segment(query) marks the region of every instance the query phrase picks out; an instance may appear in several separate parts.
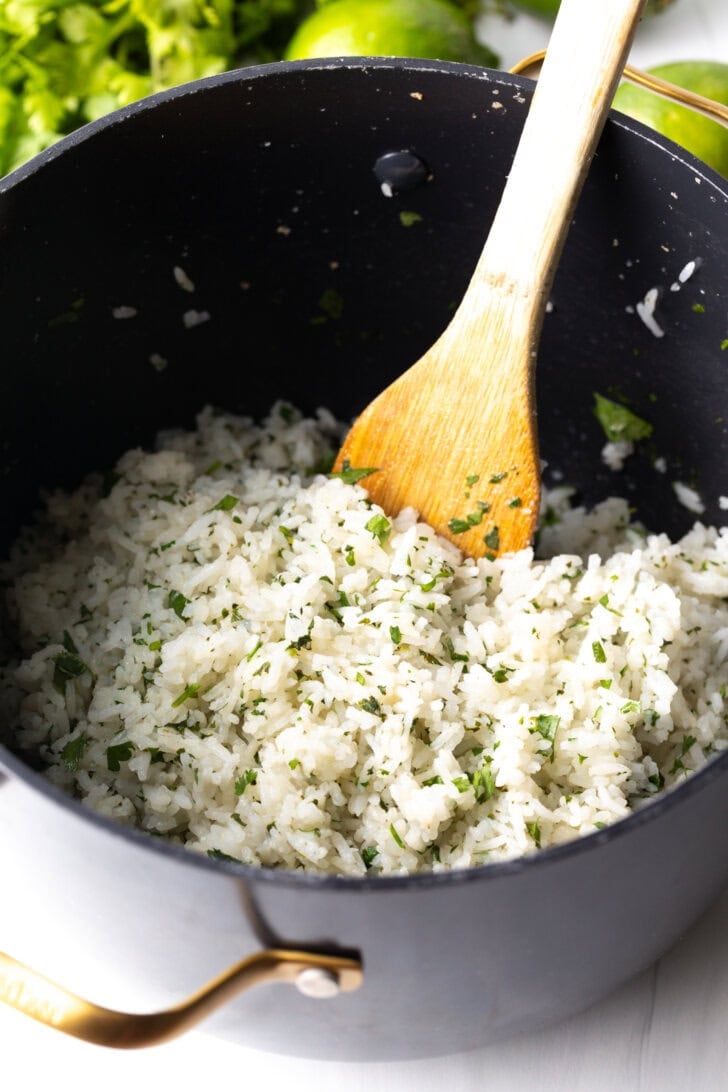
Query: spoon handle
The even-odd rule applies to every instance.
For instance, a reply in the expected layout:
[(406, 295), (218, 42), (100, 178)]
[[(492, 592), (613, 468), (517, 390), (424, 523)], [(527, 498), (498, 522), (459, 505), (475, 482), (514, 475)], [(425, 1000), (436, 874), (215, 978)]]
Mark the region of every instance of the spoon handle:
[(517, 294), (532, 302), (534, 316), (539, 314), (546, 301), (571, 217), (626, 60), (645, 0), (562, 0), (542, 70), (505, 189), (472, 281)]

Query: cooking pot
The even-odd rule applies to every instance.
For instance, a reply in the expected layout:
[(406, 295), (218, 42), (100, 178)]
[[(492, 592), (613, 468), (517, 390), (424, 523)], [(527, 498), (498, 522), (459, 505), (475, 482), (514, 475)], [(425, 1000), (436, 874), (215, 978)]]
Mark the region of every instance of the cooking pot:
[[(164, 427), (190, 425), (204, 403), (260, 416), (281, 396), (308, 412), (322, 404), (349, 418), (434, 341), (466, 286), (504, 184), (533, 86), (527, 79), (439, 61), (357, 60), (274, 64), (227, 74), (161, 94), (78, 131), (0, 183), (0, 285), (3, 319), (2, 479), (5, 504), (0, 555), (35, 508), (40, 487), (70, 487)], [(679, 787), (609, 828), (521, 859), (452, 873), (353, 879), (258, 869), (202, 857), (95, 816), (51, 786), (13, 748), (13, 722), (2, 723), (0, 821), (4, 843), (0, 995), (26, 1012), (78, 1034), (123, 1045), (155, 1038), (216, 1008), (203, 1027), (261, 1049), (320, 1058), (393, 1059), (459, 1051), (563, 1018), (595, 1001), (659, 957), (722, 889), (728, 878), (728, 752)], [(657, 135), (614, 113), (607, 125), (572, 226), (546, 318), (537, 377), (540, 437), (548, 474), (574, 485), (588, 504), (616, 492), (628, 497), (646, 526), (680, 535), (696, 517), (675, 499), (674, 479), (698, 488), (707, 508), (703, 520), (720, 524), (728, 441), (728, 189), (718, 176)], [(594, 391), (619, 398), (654, 425), (651, 447), (615, 476), (600, 459), (604, 436), (592, 412)], [(87, 1008), (32, 975), (25, 963), (106, 1008), (165, 1009), (229, 971), (208, 996), (142, 1035), (135, 1022)], [(16, 935), (19, 918), (35, 923), (32, 951), (24, 950)]]

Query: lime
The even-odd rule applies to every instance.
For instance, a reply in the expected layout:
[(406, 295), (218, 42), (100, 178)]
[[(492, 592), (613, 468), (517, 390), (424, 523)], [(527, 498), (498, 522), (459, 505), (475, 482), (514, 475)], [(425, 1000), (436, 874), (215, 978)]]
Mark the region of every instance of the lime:
[[(560, 4), (560, 0), (511, 0), (515, 5), (520, 8), (536, 14), (553, 18), (556, 14)], [(646, 11), (647, 14), (656, 13), (668, 7), (674, 0), (648, 0)]]
[[(644, 89), (625, 83), (620, 86), (614, 101), (615, 108), (651, 127), (682, 146), (723, 175), (728, 177), (728, 130), (719, 123)], [(651, 74), (728, 106), (728, 64), (711, 61), (684, 61), (656, 66), (648, 70)]]
[(476, 41), (471, 23), (462, 11), (446, 0), (334, 0), (319, 8), (301, 24), (290, 42), (285, 55), (287, 60), (339, 56), (402, 56), (464, 61), (492, 67), (497, 66), (498, 58), (489, 49)]

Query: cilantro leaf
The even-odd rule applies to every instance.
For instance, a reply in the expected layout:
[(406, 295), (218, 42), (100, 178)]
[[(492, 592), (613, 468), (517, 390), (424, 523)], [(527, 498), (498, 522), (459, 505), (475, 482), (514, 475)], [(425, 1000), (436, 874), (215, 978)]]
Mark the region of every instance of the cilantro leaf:
[(355, 484), (367, 477), (377, 472), (380, 468), (374, 467), (356, 468), (351, 466), (348, 460), (344, 460), (342, 466), (342, 470), (337, 472), (332, 472), (328, 474), (328, 478), (339, 478), (346, 484)]
[(653, 427), (650, 423), (639, 417), (626, 407), (595, 392), (594, 397), (595, 401), (594, 413), (603, 429), (607, 440), (611, 442), (626, 441), (637, 441), (648, 438), (652, 435)]

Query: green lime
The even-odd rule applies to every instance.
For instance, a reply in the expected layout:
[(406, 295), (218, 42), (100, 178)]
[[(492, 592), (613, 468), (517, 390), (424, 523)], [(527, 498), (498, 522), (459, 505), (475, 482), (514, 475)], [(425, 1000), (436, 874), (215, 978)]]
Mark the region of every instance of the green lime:
[(462, 11), (446, 0), (334, 0), (319, 8), (304, 21), (295, 33), (286, 51), (286, 60), (338, 56), (402, 56), (464, 61), (495, 68), (499, 60), (493, 52), (476, 41), (471, 23)]
[[(560, 4), (560, 0), (511, 0), (515, 5), (520, 8), (536, 14), (552, 18), (556, 15), (558, 9)], [(675, 0), (648, 0), (645, 13), (650, 14), (656, 13), (663, 10), (671, 4)]]
[[(687, 149), (724, 176), (728, 177), (728, 130), (719, 123), (644, 89), (625, 83), (620, 86), (614, 101), (615, 108), (651, 127)], [(728, 64), (711, 61), (684, 61), (657, 66), (649, 70), (653, 75), (728, 106)]]

